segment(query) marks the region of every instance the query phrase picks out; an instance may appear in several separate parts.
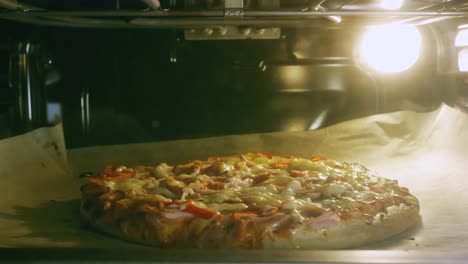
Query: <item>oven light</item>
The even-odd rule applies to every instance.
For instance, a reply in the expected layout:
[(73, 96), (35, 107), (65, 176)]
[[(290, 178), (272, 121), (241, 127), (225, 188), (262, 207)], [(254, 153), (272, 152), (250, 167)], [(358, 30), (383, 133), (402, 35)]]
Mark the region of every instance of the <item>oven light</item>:
[(403, 0), (382, 0), (380, 4), (380, 7), (384, 9), (393, 10), (395, 10), (401, 8), (403, 4)]
[(458, 65), (460, 72), (468, 72), (468, 48), (463, 48), (458, 54)]
[(461, 30), (457, 35), (455, 41), (455, 46), (458, 47), (468, 46), (468, 29), (464, 29), (466, 30)]
[(366, 64), (376, 70), (383, 73), (395, 73), (404, 71), (410, 68), (416, 63), (419, 58), (422, 41), (421, 35), (419, 31), (415, 26), (396, 24), (389, 24), (370, 27), (364, 36), (361, 45), (360, 55)]

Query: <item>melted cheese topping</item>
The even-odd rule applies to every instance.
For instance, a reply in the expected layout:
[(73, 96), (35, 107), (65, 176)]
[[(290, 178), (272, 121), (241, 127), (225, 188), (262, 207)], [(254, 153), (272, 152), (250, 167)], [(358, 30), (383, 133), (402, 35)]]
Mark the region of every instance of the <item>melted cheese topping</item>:
[(147, 197), (164, 197), (176, 203), (191, 201), (201, 208), (205, 208), (222, 214), (226, 214), (243, 211), (266, 215), (272, 212), (289, 214), (302, 222), (306, 219), (313, 219), (327, 212), (333, 212), (346, 219), (353, 217), (371, 219), (377, 214), (392, 205), (406, 204), (412, 206), (418, 206), (417, 200), (404, 188), (395, 181), (374, 176), (364, 167), (358, 164), (338, 162), (321, 158), (307, 159), (292, 157), (281, 157), (258, 153), (250, 153), (246, 155), (211, 158), (207, 161), (195, 161), (174, 166), (170, 166), (164, 163), (152, 168), (144, 167), (144, 169), (136, 168), (136, 175), (128, 179), (104, 182), (106, 188), (113, 191), (132, 191), (136, 196)]

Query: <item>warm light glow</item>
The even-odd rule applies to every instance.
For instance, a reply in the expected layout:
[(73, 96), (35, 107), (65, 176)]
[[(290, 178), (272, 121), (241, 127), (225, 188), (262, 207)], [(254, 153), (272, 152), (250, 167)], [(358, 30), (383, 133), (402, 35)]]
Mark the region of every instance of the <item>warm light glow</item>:
[(294, 89), (294, 87), (303, 84), (304, 80), (306, 76), (306, 70), (304, 66), (284, 66), (286, 67), (282, 68), (280, 74), (282, 79), (290, 88)]
[(338, 23), (342, 22), (342, 18), (339, 16), (329, 16), (329, 20), (330, 18), (333, 22)]
[(467, 29), (460, 31), (457, 35), (455, 41), (455, 46), (459, 47), (468, 46), (468, 29)]
[(361, 55), (365, 63), (376, 70), (385, 73), (392, 73), (405, 71), (414, 65), (419, 59), (422, 40), (421, 34), (415, 26), (394, 24), (389, 24), (370, 27), (363, 38), (361, 46)]
[(308, 124), (308, 120), (304, 119), (296, 118), (298, 119), (292, 119), (288, 120), (288, 122), (284, 124), (283, 131), (287, 131), (291, 132), (296, 131), (302, 131), (307, 130)]
[(395, 10), (401, 8), (403, 4), (403, 0), (381, 0), (380, 6), (382, 7), (380, 8), (391, 10)]
[(459, 70), (462, 72), (468, 72), (468, 48), (465, 48), (459, 52), (458, 55), (458, 62)]

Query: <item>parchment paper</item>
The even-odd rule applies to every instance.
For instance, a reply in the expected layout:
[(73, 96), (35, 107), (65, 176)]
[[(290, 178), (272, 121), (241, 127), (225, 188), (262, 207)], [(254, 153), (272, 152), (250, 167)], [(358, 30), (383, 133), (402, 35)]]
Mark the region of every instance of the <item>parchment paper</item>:
[(98, 172), (105, 164), (156, 164), (163, 161), (170, 163), (192, 159), (203, 159), (208, 156), (232, 154), (250, 151), (261, 151), (283, 155), (314, 156), (319, 155), (338, 160), (359, 162), (366, 165), (377, 175), (396, 179), (418, 197), (421, 203), (421, 223), (412, 229), (384, 242), (371, 245), (364, 249), (433, 250), (449, 252), (466, 248), (468, 239), (468, 174), (468, 115), (443, 104), (437, 111), (429, 113), (399, 112), (375, 116), (349, 121), (317, 131), (244, 135), (167, 142), (85, 148), (66, 151), (61, 126), (40, 129), (28, 134), (0, 141), (0, 247), (43, 247), (130, 248), (139, 246), (97, 233), (81, 225), (79, 217), (79, 174), (86, 171)]

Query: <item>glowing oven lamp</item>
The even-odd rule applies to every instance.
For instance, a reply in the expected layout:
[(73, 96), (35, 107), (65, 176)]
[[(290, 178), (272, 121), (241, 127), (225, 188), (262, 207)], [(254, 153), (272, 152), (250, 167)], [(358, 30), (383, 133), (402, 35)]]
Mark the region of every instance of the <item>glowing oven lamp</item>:
[(360, 53), (364, 62), (373, 69), (383, 73), (395, 73), (404, 71), (415, 65), (419, 58), (422, 41), (421, 35), (419, 31), (415, 26), (407, 25), (388, 24), (388, 25), (371, 26), (364, 36), (361, 45)]
[(455, 46), (458, 47), (463, 47), (468, 46), (468, 29), (463, 29), (465, 30), (461, 30), (457, 35), (455, 41)]
[(459, 31), (459, 32), (456, 37), (455, 42), (455, 46), (461, 48), (458, 53), (458, 63), (459, 71), (462, 72), (468, 72), (468, 29), (466, 29), (467, 25), (462, 25), (463, 29)]
[(468, 48), (463, 48), (458, 54), (458, 63), (459, 71), (462, 72), (468, 72)]
[(395, 10), (401, 8), (403, 4), (403, 0), (382, 0), (380, 4), (381, 8), (391, 10)]

